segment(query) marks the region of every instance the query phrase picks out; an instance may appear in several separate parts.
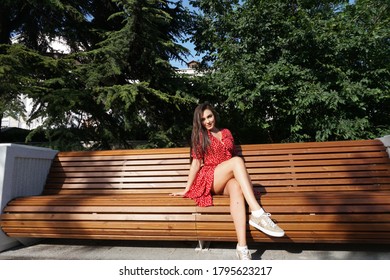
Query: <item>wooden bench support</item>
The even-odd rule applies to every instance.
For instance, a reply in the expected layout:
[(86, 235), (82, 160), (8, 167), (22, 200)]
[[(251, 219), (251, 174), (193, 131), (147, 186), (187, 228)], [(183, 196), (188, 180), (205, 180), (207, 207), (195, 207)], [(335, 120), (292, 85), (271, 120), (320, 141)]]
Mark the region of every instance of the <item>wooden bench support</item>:
[[(15, 237), (127, 240), (176, 240), (199, 241), (199, 250), (205, 249), (208, 241), (227, 241), (236, 242), (236, 234), (230, 214), (228, 197), (221, 195), (214, 196), (214, 207), (198, 208), (192, 200), (179, 197), (173, 197), (168, 194), (184, 188), (189, 170), (189, 148), (173, 148), (168, 149), (126, 150), (84, 152), (59, 152), (53, 162), (42, 195), (16, 198), (8, 203), (1, 216), (1, 228), (8, 236)], [(282, 238), (269, 237), (248, 225), (247, 230), (248, 242), (319, 243), (390, 243), (390, 159), (382, 142), (378, 140), (332, 142), (244, 145), (238, 148), (245, 161), (257, 195), (262, 205), (286, 232), (286, 236)]]

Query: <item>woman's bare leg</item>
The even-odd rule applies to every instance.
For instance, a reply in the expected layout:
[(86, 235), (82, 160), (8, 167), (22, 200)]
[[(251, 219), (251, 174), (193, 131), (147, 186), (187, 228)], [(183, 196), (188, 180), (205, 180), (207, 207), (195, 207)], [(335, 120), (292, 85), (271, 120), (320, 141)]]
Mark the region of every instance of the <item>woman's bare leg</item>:
[(237, 181), (245, 198), (245, 199), (249, 206), (251, 211), (260, 210), (261, 208), (253, 192), (253, 187), (243, 159), (239, 157), (234, 157), (224, 162), (223, 162), (217, 166), (214, 172), (214, 180), (213, 191), (216, 193), (222, 193), (228, 181), (233, 178)]
[(240, 187), (242, 193), (252, 212), (249, 224), (269, 235), (276, 237), (282, 237), (286, 233), (269, 218), (270, 214), (263, 215), (265, 212), (259, 204), (254, 194), (252, 184), (243, 159), (239, 157), (234, 157), (220, 164), (215, 168), (214, 175), (214, 182), (212, 190), (215, 193), (223, 193), (229, 181), (234, 178)]
[(223, 193), (230, 196), (230, 210), (231, 214), (234, 224), (238, 241), (239, 246), (247, 246), (246, 239), (246, 209), (245, 200), (239, 184), (235, 179), (230, 179), (227, 183), (224, 189)]

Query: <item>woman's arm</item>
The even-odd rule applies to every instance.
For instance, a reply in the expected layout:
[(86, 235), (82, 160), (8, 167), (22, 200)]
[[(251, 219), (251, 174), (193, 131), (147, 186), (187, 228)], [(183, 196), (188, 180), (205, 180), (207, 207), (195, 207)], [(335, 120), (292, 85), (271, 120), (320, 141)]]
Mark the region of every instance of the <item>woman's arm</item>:
[(196, 159), (194, 158), (191, 164), (188, 177), (187, 182), (186, 188), (182, 191), (176, 193), (172, 193), (171, 195), (176, 196), (184, 196), (189, 190), (192, 184), (195, 179), (197, 174), (201, 167), (202, 162), (200, 159)]

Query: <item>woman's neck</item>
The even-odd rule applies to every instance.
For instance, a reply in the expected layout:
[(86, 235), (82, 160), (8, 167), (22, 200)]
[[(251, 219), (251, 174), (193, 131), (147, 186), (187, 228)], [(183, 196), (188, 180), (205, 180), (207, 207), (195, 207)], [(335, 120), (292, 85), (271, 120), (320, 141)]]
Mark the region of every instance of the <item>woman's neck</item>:
[(216, 127), (215, 127), (211, 129), (210, 132), (215, 134), (221, 132), (219, 131), (221, 130)]

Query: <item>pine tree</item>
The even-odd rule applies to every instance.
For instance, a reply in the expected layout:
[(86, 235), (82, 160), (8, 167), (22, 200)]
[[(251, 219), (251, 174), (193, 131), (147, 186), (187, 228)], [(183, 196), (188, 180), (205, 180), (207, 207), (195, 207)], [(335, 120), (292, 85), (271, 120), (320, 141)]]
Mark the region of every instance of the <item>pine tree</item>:
[[(173, 59), (183, 60), (189, 52), (178, 43), (191, 23), (188, 10), (184, 9), (181, 2), (136, 0), (54, 1), (38, 1), (7, 1), (2, 3), (9, 11), (13, 11), (2, 26), (12, 26), (7, 29), (2, 28), (0, 32), (3, 38), (9, 38), (3, 42), (8, 53), (0, 53), (0, 60), (12, 54), (9, 39), (16, 31), (23, 46), (21, 50), (35, 59), (29, 67), (7, 82), (8, 89), (16, 85), (20, 79), (29, 79), (31, 91), (26, 84), (12, 92), (4, 87), (4, 91), (16, 100), (21, 92), (34, 99), (34, 111), (31, 118), (43, 117), (46, 121), (40, 130), (45, 130), (50, 140), (56, 140), (54, 148), (63, 149), (78, 149), (82, 142), (93, 143), (95, 148), (131, 147), (134, 140), (148, 140), (150, 146), (176, 146), (182, 143), (188, 130), (191, 104), (196, 101), (189, 92), (190, 82), (176, 74), (169, 61)], [(50, 42), (59, 37), (65, 41), (70, 48), (70, 53), (63, 54), (54, 52), (50, 47)], [(10, 64), (9, 74), (19, 71)], [(29, 61), (19, 60), (21, 69)], [(30, 16), (25, 18), (27, 11)]]

